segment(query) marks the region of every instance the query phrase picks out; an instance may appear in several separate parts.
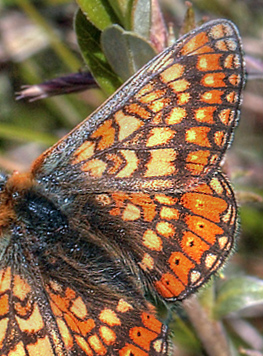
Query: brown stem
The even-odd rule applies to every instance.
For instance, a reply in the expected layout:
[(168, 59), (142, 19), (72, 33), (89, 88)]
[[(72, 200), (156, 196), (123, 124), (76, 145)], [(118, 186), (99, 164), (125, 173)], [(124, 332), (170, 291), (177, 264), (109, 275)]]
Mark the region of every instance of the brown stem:
[(186, 312), (196, 331), (206, 351), (209, 356), (230, 356), (230, 352), (225, 334), (222, 325), (219, 321), (212, 320), (204, 309), (203, 309), (195, 295), (182, 302)]

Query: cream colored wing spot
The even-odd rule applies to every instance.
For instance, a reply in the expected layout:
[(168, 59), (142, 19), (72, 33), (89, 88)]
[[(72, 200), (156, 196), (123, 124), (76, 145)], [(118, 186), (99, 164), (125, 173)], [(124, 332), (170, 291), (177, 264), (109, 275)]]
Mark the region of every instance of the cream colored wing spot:
[(169, 113), (165, 119), (166, 123), (169, 125), (174, 125), (179, 123), (184, 119), (187, 117), (187, 113), (185, 109), (184, 108), (176, 107), (174, 108), (172, 108), (172, 109)]
[(145, 253), (141, 261), (142, 262), (139, 262), (140, 267), (145, 271), (149, 271), (153, 270), (155, 265), (154, 263), (154, 259), (147, 253)]
[(124, 158), (126, 162), (126, 163), (125, 167), (121, 169), (121, 171), (115, 176), (118, 178), (130, 177), (138, 167), (139, 160), (137, 156), (135, 151), (131, 150), (120, 150), (120, 152)]
[(32, 311), (30, 316), (26, 319), (16, 316), (16, 320), (22, 332), (35, 333), (39, 331), (44, 328), (45, 325), (38, 306), (37, 304), (34, 304), (34, 307)]
[(135, 132), (139, 128), (143, 125), (143, 122), (137, 118), (133, 116), (126, 115), (121, 111), (117, 111), (114, 116), (117, 123), (119, 127), (118, 140), (121, 141), (123, 140)]
[(79, 297), (74, 300), (73, 301), (70, 309), (73, 314), (80, 319), (83, 319), (87, 317), (88, 313), (87, 308), (82, 299), (82, 298)]
[(168, 85), (175, 93), (184, 92), (190, 87), (190, 83), (186, 80), (185, 79), (182, 79), (178, 80), (168, 83)]
[[(54, 352), (52, 350), (52, 346), (46, 335), (44, 338), (38, 338), (35, 344), (31, 344), (27, 345), (27, 349), (29, 356), (55, 356)], [(14, 356), (17, 355), (21, 356), (19, 355), (21, 354), (14, 354)]]
[(177, 96), (177, 104), (180, 106), (186, 105), (190, 100), (191, 98), (191, 96), (189, 92), (181, 92), (183, 93), (178, 93)]
[(101, 326), (99, 330), (100, 336), (104, 343), (109, 346), (110, 345), (114, 344), (117, 338), (116, 334), (113, 330), (106, 326)]
[(175, 235), (175, 230), (174, 226), (170, 223), (166, 221), (161, 221), (156, 224), (156, 231), (161, 235), (167, 238), (172, 237)]
[(121, 298), (118, 302), (117, 309), (116, 307), (117, 312), (124, 313), (128, 312), (128, 311), (133, 309), (133, 307), (127, 302), (123, 299)]
[(88, 342), (89, 344), (96, 353), (98, 355), (106, 355), (107, 351), (105, 347), (100, 339), (96, 333), (88, 338)]
[(168, 143), (174, 136), (175, 135), (175, 131), (167, 127), (158, 127), (151, 129), (149, 138), (148, 139), (146, 145), (148, 147), (156, 146), (160, 145), (164, 145)]
[(93, 159), (83, 164), (81, 168), (82, 170), (83, 171), (89, 173), (92, 177), (97, 178), (103, 177), (102, 176), (105, 171), (107, 167), (107, 163), (99, 159)]
[(218, 24), (214, 26), (210, 29), (209, 33), (209, 37), (210, 36), (214, 39), (219, 39), (225, 36), (224, 31), (224, 26), (222, 24)]
[(99, 318), (102, 322), (107, 324), (110, 326), (121, 325), (121, 321), (118, 317), (116, 313), (111, 309), (107, 308), (106, 308), (102, 310), (99, 316)]
[(164, 70), (160, 75), (161, 80), (165, 83), (168, 83), (176, 80), (182, 76), (184, 72), (184, 66), (180, 64), (175, 64), (170, 67)]
[(140, 219), (141, 215), (141, 212), (139, 208), (133, 204), (130, 204), (129, 202), (125, 208), (123, 212), (123, 213), (122, 217), (124, 221), (134, 221)]
[(146, 177), (150, 177), (167, 176), (173, 174), (176, 170), (174, 165), (173, 162), (176, 158), (176, 154), (175, 150), (171, 149), (156, 149), (158, 150), (154, 150), (150, 151), (151, 157), (150, 161), (146, 164), (147, 169), (144, 176)]
[(144, 246), (151, 250), (160, 251), (162, 250), (162, 241), (161, 239), (153, 230), (149, 229), (145, 231), (142, 241)]

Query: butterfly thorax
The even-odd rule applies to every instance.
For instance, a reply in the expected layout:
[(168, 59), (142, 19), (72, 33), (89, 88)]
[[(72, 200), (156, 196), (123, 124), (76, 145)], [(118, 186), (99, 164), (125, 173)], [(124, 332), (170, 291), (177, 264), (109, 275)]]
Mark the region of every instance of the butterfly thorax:
[(11, 176), (7, 177), (2, 183), (0, 199), (1, 208), (0, 221), (1, 233), (6, 229), (12, 229), (13, 223), (26, 224), (29, 228), (38, 228), (40, 227), (46, 231), (55, 230), (59, 230), (66, 225), (66, 219), (60, 212), (49, 198), (43, 195), (37, 183), (31, 173), (22, 173), (14, 172)]

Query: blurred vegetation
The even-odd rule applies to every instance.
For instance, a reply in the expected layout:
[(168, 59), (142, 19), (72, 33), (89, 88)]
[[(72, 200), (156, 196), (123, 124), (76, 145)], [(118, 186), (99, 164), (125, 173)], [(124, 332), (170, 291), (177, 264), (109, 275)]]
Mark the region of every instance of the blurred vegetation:
[[(146, 9), (147, 0), (142, 0), (125, 2), (109, 0), (102, 2), (106, 7), (98, 8), (98, 13), (89, 10), (95, 1), (45, 0), (3, 0), (0, 7), (0, 167), (6, 170), (25, 170), (42, 151), (66, 133), (90, 113), (129, 76), (156, 53), (169, 43), (173, 36), (167, 36), (155, 27), (155, 36), (150, 36), (152, 28), (151, 18), (144, 12), (142, 19), (140, 14)], [(229, 18), (239, 27), (250, 72), (261, 73), (261, 79), (250, 79), (246, 86), (240, 123), (235, 135), (233, 146), (227, 155), (224, 167), (236, 191), (240, 207), (240, 237), (236, 252), (224, 270), (225, 279), (218, 279), (216, 283), (211, 282), (207, 288), (198, 293), (199, 302), (192, 301), (194, 308), (198, 309), (200, 305), (216, 320), (224, 321), (224, 326), (231, 344), (231, 355), (252, 355), (251, 350), (263, 353), (263, 202), (263, 13), (263, 2), (258, 0), (218, 0), (214, 1), (202, 0), (193, 0), (192, 5), (197, 23), (207, 19), (222, 18)], [(103, 89), (91, 89), (81, 93), (54, 97), (29, 103), (27, 100), (16, 101), (15, 93), (21, 91), (21, 85), (37, 84), (53, 78), (86, 69), (83, 57)], [(206, 355), (194, 326), (193, 317), (186, 302), (185, 309), (178, 307), (171, 326), (175, 340), (178, 346), (177, 355)], [(188, 11), (188, 20), (184, 22), (187, 6), (182, 0), (159, 0), (165, 22), (174, 33), (176, 37), (192, 23), (193, 12)], [(110, 51), (117, 37), (121, 52)], [(125, 69), (118, 62), (119, 53), (124, 53), (125, 58), (121, 57), (121, 63), (125, 63)], [(77, 10), (79, 5), (87, 14), (87, 18)], [(137, 11), (132, 11), (128, 6), (135, 2)], [(156, 11), (156, 20), (159, 25), (161, 21)], [(72, 24), (75, 17), (75, 32)], [(136, 51), (143, 54), (138, 58)]]

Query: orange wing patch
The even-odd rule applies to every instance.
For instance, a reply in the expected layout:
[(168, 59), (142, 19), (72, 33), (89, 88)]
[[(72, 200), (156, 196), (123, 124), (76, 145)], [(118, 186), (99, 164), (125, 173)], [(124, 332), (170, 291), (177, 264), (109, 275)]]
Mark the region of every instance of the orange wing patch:
[[(102, 208), (115, 216), (119, 216), (123, 221), (133, 221), (135, 231), (139, 230), (142, 237), (137, 239), (134, 243), (143, 247), (137, 251), (145, 251), (141, 255), (133, 258), (141, 260), (139, 264), (145, 273), (150, 273), (149, 278), (155, 280), (154, 285), (163, 298), (181, 299), (205, 282), (209, 277), (224, 261), (226, 257), (231, 251), (234, 241), (234, 236), (236, 229), (237, 210), (232, 190), (223, 175), (217, 173), (206, 183), (204, 182), (188, 191), (175, 194), (124, 194), (120, 192), (109, 195), (109, 205), (105, 204)], [(149, 219), (149, 211), (153, 211)], [(127, 210), (130, 214), (127, 220)]]
[[(41, 299), (37, 298), (29, 283), (19, 275), (12, 275), (11, 268), (9, 267), (1, 271), (0, 323), (1, 327), (0, 344), (0, 353), (8, 355), (38, 355), (57, 356), (83, 352), (86, 356), (106, 355), (110, 354), (118, 356), (125, 353), (125, 350), (137, 350), (138, 355), (148, 355), (160, 356), (166, 354), (167, 349), (166, 336), (167, 332), (165, 327), (158, 321), (152, 313), (152, 308), (149, 304), (148, 308), (139, 310), (123, 299), (116, 300), (110, 308), (97, 302), (97, 309), (89, 309), (89, 303), (76, 291), (69, 287), (65, 288), (52, 280), (46, 287), (46, 296), (42, 295)], [(43, 305), (47, 306), (49, 304), (50, 308), (43, 313)], [(52, 328), (50, 322), (51, 312), (54, 319)], [(24, 340), (23, 335), (28, 335)], [(11, 352), (6, 352), (7, 348)]]
[[(180, 42), (161, 54), (140, 73), (140, 72), (126, 85), (127, 97), (116, 111), (112, 112), (107, 119), (97, 123), (94, 130), (75, 152), (72, 162), (92, 180), (96, 180), (96, 185), (102, 190), (117, 190), (120, 183), (125, 191), (136, 191), (138, 186), (149, 191), (160, 190), (167, 191), (186, 189), (217, 168), (227, 147), (238, 118), (240, 102), (240, 95), (244, 82), (244, 71), (240, 41), (235, 29), (229, 22), (218, 23), (205, 26), (184, 37)], [(202, 153), (199, 149), (203, 147), (210, 149)], [(132, 87), (132, 83), (136, 83), (136, 90)], [(217, 133), (214, 132), (216, 127), (220, 128)], [(114, 100), (118, 101), (118, 92)], [(102, 117), (98, 111), (97, 116)]]
[[(33, 292), (31, 287), (26, 280), (19, 275), (15, 274), (13, 275), (10, 267), (5, 268), (0, 271), (1, 278), (0, 317), (1, 332), (0, 341), (0, 350), (1, 354), (12, 355), (27, 355), (32, 356), (37, 354), (51, 356), (55, 355), (53, 351), (52, 343), (49, 336), (47, 335), (45, 321), (43, 317), (42, 312), (37, 302), (32, 297)], [(26, 334), (31, 335), (24, 340), (23, 335)]]

